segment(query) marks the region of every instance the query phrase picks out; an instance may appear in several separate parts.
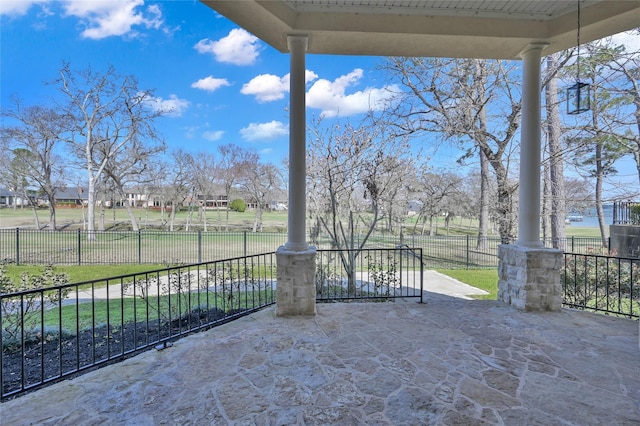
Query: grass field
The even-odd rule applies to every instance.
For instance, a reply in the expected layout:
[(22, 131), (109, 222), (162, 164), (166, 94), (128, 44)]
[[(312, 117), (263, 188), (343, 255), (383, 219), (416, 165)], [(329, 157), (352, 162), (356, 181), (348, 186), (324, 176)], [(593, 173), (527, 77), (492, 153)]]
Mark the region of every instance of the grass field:
[[(0, 213), (0, 228), (35, 227), (35, 222), (32, 210), (28, 209), (19, 209), (1, 208)], [(169, 212), (162, 215), (161, 211), (146, 209), (134, 209), (135, 215), (140, 229), (168, 229), (169, 221)], [(83, 228), (83, 209), (71, 208), (60, 208), (56, 210), (57, 229), (72, 230)], [(126, 209), (122, 208), (105, 210), (104, 221), (106, 230), (117, 230), (130, 229), (130, 221)], [(255, 215), (253, 210), (248, 210), (242, 213), (229, 210), (229, 228), (234, 231), (241, 230), (251, 230)], [(264, 212), (263, 217), (264, 230), (281, 231), (286, 230), (287, 222), (287, 212)], [(185, 210), (176, 212), (175, 229), (184, 230), (188, 221), (197, 228), (202, 228), (204, 222), (198, 219), (198, 213), (194, 210), (191, 214)], [(207, 226), (213, 228), (209, 230), (224, 230), (226, 222), (226, 211), (218, 210), (207, 210), (206, 215)], [(48, 210), (40, 208), (37, 212), (41, 227), (48, 224), (49, 216)], [(100, 220), (100, 210), (96, 212), (96, 228)]]
[[(434, 230), (436, 235), (473, 236), (477, 235), (478, 220), (471, 218), (454, 218), (447, 229), (443, 217), (437, 217), (434, 222)], [(30, 209), (16, 209), (2, 208), (0, 212), (0, 228), (34, 227), (35, 223), (33, 213)], [(135, 215), (141, 229), (154, 229), (163, 230), (168, 229), (169, 215), (156, 210), (144, 209), (135, 209)], [(83, 221), (83, 209), (58, 208), (56, 212), (58, 228), (67, 230), (82, 229)], [(129, 229), (130, 223), (126, 208), (106, 209), (104, 215), (105, 230), (124, 230)], [(242, 213), (229, 210), (229, 231), (240, 231), (251, 230), (254, 222), (254, 210), (248, 210)], [(263, 217), (264, 231), (275, 232), (286, 232), (287, 222), (287, 211), (283, 212), (264, 212)], [(184, 209), (176, 213), (175, 226), (176, 230), (184, 230), (189, 219), (194, 229), (202, 229), (203, 223), (198, 217), (197, 211), (189, 212)], [(208, 210), (206, 214), (208, 230), (212, 231), (225, 229), (227, 212), (220, 210)], [(580, 227), (568, 225), (566, 229), (567, 236), (592, 237), (600, 237), (598, 227)], [(415, 225), (415, 218), (407, 218), (403, 226), (405, 233), (424, 232), (428, 234), (429, 230), (428, 223), (424, 229), (421, 224)], [(48, 210), (40, 208), (37, 212), (41, 226), (45, 226), (49, 222)], [(96, 221), (100, 220), (100, 210), (96, 215)]]

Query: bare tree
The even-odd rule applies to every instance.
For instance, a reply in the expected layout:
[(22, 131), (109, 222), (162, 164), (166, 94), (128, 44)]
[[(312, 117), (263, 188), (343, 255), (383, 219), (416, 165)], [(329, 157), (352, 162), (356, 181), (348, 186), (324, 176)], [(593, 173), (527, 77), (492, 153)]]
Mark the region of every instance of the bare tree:
[(97, 72), (90, 68), (77, 72), (72, 70), (69, 64), (65, 63), (59, 71), (59, 77), (55, 82), (68, 102), (60, 107), (66, 115), (73, 117), (73, 126), (67, 139), (74, 155), (83, 161), (87, 173), (88, 191), (88, 210), (87, 227), (89, 240), (95, 240), (95, 211), (97, 186), (103, 173), (109, 162), (120, 154), (135, 141), (148, 141), (155, 140), (157, 136), (154, 127), (155, 120), (163, 113), (150, 107), (149, 103), (152, 98), (152, 92), (140, 90), (136, 80), (133, 76), (120, 77), (112, 66), (104, 72)]
[[(58, 152), (61, 136), (67, 129), (69, 124), (68, 117), (60, 113), (54, 109), (36, 106), (22, 107), (20, 100), (15, 99), (13, 109), (2, 110), (2, 115), (17, 121), (18, 125), (10, 127), (2, 127), (2, 138), (8, 140), (8, 148), (11, 147), (14, 155), (14, 160), (20, 163), (21, 167), (13, 168), (13, 173), (17, 173), (25, 182), (29, 181), (37, 191), (46, 197), (49, 211), (49, 230), (56, 231), (56, 193), (63, 185), (63, 172), (64, 168), (63, 159)], [(31, 203), (35, 208), (35, 203)]]
[(198, 200), (199, 211), (198, 214), (200, 219), (203, 224), (203, 229), (206, 233), (208, 229), (207, 212), (207, 202), (216, 196), (216, 189), (218, 188), (217, 179), (217, 165), (215, 156), (210, 153), (200, 152), (195, 155), (188, 154), (184, 154), (184, 158), (187, 164), (190, 183), (194, 190), (195, 196)]
[[(118, 152), (113, 155), (109, 155), (110, 144), (97, 144), (97, 150), (105, 150), (99, 154), (105, 160), (104, 174), (107, 185), (111, 185), (114, 191), (119, 195), (121, 199), (126, 200), (126, 188), (136, 185), (141, 186), (147, 183), (144, 179), (145, 173), (148, 167), (155, 161), (157, 154), (164, 152), (165, 148), (164, 142), (156, 135), (147, 143), (137, 138), (134, 138)], [(139, 227), (132, 206), (128, 201), (123, 204), (127, 211), (133, 231), (138, 231)]]
[[(219, 159), (216, 171), (217, 177), (223, 189), (227, 202), (230, 204), (233, 191), (239, 185), (244, 170), (250, 163), (250, 157), (254, 154), (250, 151), (232, 144), (218, 146)], [(229, 209), (227, 204), (225, 226), (225, 231), (228, 231), (229, 217)]]
[[(514, 138), (519, 127), (521, 104), (518, 83), (513, 77), (515, 66), (505, 61), (491, 61), (476, 59), (388, 58), (383, 68), (400, 88), (394, 95), (382, 114), (374, 118), (377, 122), (393, 126), (399, 134), (409, 135), (427, 132), (438, 134), (445, 140), (455, 143), (463, 149), (462, 161), (477, 152), (480, 156), (482, 176), (487, 176), (488, 166), (492, 167), (497, 186), (498, 197), (496, 204), (500, 236), (506, 241), (514, 237), (512, 199), (515, 189), (511, 181), (509, 167), (511, 155), (515, 147)], [(477, 245), (482, 246), (486, 237), (487, 222), (481, 215)], [(484, 206), (479, 212), (482, 216), (488, 212)], [(487, 199), (484, 194), (481, 199), (487, 206)]]
[(616, 46), (606, 51), (610, 57), (610, 61), (606, 64), (613, 74), (609, 77), (614, 83), (611, 90), (617, 94), (622, 105), (627, 107), (628, 114), (622, 114), (613, 120), (617, 123), (616, 128), (621, 139), (635, 160), (639, 183), (640, 181), (640, 51), (630, 52), (626, 51), (625, 46)]
[(403, 159), (408, 159), (408, 147), (404, 140), (385, 135), (381, 129), (365, 128), (355, 128), (348, 124), (344, 126), (338, 125), (323, 128), (320, 121), (310, 128), (308, 172), (309, 211), (316, 222), (316, 226), (328, 234), (334, 248), (343, 249), (338, 253), (348, 278), (348, 292), (353, 295), (356, 289), (355, 275), (356, 259), (379, 221), (383, 218), (382, 197), (397, 180), (402, 180), (402, 176), (398, 174)]
[(442, 170), (437, 170), (433, 171), (425, 171), (419, 175), (419, 181), (418, 192), (415, 197), (421, 202), (421, 208), (414, 227), (418, 225), (422, 218), (422, 228), (421, 233), (424, 234), (424, 229), (428, 219), (429, 225), (429, 235), (432, 236), (436, 234), (434, 224), (434, 219), (441, 215), (447, 215), (449, 212), (450, 203), (448, 203), (448, 198), (452, 198), (457, 191), (461, 184), (462, 178), (453, 173)]
[(164, 196), (164, 202), (171, 206), (169, 225), (168, 224), (169, 231), (174, 231), (176, 212), (188, 197), (193, 194), (191, 187), (191, 177), (190, 175), (188, 155), (182, 150), (177, 150), (172, 153), (170, 162), (163, 164), (159, 185), (162, 189)]
[(248, 167), (245, 168), (245, 172), (242, 181), (242, 185), (247, 193), (255, 204), (255, 213), (254, 222), (252, 228), (252, 232), (261, 232), (263, 228), (263, 213), (271, 195), (277, 189), (282, 188), (282, 177), (275, 165), (268, 163), (262, 163), (258, 161), (258, 156), (256, 155), (249, 160)]
[(12, 157), (6, 170), (3, 170), (3, 174), (6, 175), (5, 179), (9, 182), (10, 188), (14, 195), (14, 210), (17, 210), (18, 199), (18, 195), (20, 200), (20, 208), (24, 209), (25, 204), (29, 205), (32, 211), (36, 228), (40, 230), (40, 224), (37, 212), (37, 203), (33, 188), (33, 184), (30, 175), (28, 163), (35, 161), (33, 153), (23, 148), (17, 148), (12, 151)]

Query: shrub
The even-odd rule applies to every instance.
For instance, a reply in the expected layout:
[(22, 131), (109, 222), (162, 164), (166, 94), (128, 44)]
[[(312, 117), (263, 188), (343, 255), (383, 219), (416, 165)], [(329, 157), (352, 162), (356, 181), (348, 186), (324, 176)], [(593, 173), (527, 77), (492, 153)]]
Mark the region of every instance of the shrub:
[(42, 330), (41, 316), (42, 311), (55, 306), (59, 306), (59, 302), (67, 296), (69, 290), (65, 289), (40, 292), (27, 292), (31, 290), (36, 290), (65, 284), (69, 281), (66, 274), (57, 274), (51, 265), (46, 266), (40, 275), (31, 275), (27, 272), (23, 273), (19, 282), (15, 283), (6, 274), (6, 268), (5, 264), (0, 264), (0, 294), (6, 294), (22, 292), (19, 296), (3, 298), (0, 307), (2, 314), (2, 328), (3, 336), (7, 336), (7, 339), (18, 341), (21, 337), (27, 341), (34, 339), (46, 339), (46, 330)]
[(231, 203), (229, 207), (230, 207), (230, 209), (241, 213), (245, 212), (246, 208), (246, 203), (241, 199), (233, 199)]
[(631, 204), (630, 202), (629, 209), (629, 219), (632, 225), (640, 225), (640, 204)]

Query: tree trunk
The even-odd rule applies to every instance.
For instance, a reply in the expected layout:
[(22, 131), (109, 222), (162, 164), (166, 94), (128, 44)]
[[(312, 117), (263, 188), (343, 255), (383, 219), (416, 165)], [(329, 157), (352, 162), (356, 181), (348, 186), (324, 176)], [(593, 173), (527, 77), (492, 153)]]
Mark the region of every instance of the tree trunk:
[(175, 201), (172, 201), (172, 206), (170, 216), (170, 231), (174, 231), (174, 225), (175, 217), (176, 205)]
[(502, 163), (498, 161), (492, 162), (497, 182), (497, 190), (498, 194), (497, 201), (498, 231), (503, 244), (508, 244), (514, 237), (513, 232), (512, 207), (511, 192), (508, 186), (508, 179), (507, 172)]
[(40, 230), (40, 225), (39, 218), (37, 212), (37, 207), (35, 202), (36, 201), (27, 196), (29, 195), (25, 195), (25, 198), (29, 200), (34, 217), (35, 225), (37, 230)]
[(263, 227), (263, 218), (262, 220), (263, 215), (262, 208), (258, 206), (256, 209), (255, 217), (254, 222), (253, 228), (253, 232), (261, 232)]
[(49, 194), (48, 198), (49, 206), (49, 230), (52, 231), (56, 231), (57, 227), (56, 220), (55, 197), (51, 197)]
[(542, 227), (542, 236), (543, 244), (546, 244), (547, 239), (549, 238), (551, 234), (550, 230), (551, 224), (550, 216), (551, 214), (551, 201), (550, 176), (549, 165), (546, 161), (543, 166), (543, 173), (542, 177), (543, 181), (542, 196), (541, 215)]
[(89, 175), (88, 184), (88, 192), (87, 196), (88, 200), (87, 211), (87, 241), (96, 241), (95, 228), (95, 178), (93, 175), (92, 170), (90, 167), (88, 170)]
[[(561, 138), (561, 126), (557, 94), (557, 79), (555, 76), (550, 79), (545, 88), (549, 158), (549, 173), (551, 196), (551, 230), (552, 244), (554, 248), (562, 249), (566, 249), (566, 234), (565, 221), (567, 213), (566, 208), (566, 195), (564, 179), (564, 171)], [(549, 55), (547, 58), (547, 69), (552, 71), (555, 67), (555, 55)]]
[(480, 206), (477, 245), (477, 250), (486, 249), (489, 224), (489, 163), (486, 155), (482, 149), (480, 149)]
[(597, 143), (595, 147), (596, 155), (596, 182), (595, 195), (596, 209), (599, 227), (602, 240), (602, 247), (607, 247), (608, 235), (608, 229), (605, 222), (602, 197), (604, 176), (604, 168), (602, 162), (602, 147), (601, 143)]
[(132, 229), (133, 231), (137, 231), (139, 230), (139, 226), (137, 220), (135, 216), (135, 213), (132, 206), (131, 206), (129, 202), (125, 202), (125, 206), (131, 223)]

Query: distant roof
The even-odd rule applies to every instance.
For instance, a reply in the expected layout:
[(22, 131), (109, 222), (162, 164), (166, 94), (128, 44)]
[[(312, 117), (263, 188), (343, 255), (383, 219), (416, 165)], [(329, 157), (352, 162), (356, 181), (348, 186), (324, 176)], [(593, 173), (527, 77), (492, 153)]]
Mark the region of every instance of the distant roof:
[(57, 200), (63, 199), (84, 200), (88, 199), (88, 189), (85, 187), (80, 188), (76, 187), (68, 187), (63, 189), (58, 188), (55, 195)]
[(300, 34), (309, 35), (308, 52), (322, 54), (389, 56), (455, 57), (498, 59), (519, 59), (519, 54), (532, 43), (547, 43), (544, 55), (577, 46), (578, 8), (580, 4), (580, 43), (592, 41), (640, 26), (640, 0), (442, 0), (201, 0), (202, 2), (280, 51), (288, 52), (286, 35)]
[(5, 197), (13, 196), (14, 194), (14, 192), (13, 192), (8, 189), (4, 187), (0, 187), (0, 196)]

